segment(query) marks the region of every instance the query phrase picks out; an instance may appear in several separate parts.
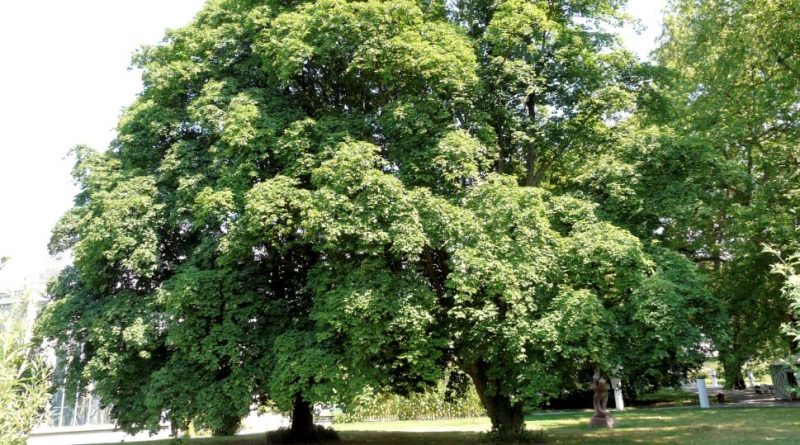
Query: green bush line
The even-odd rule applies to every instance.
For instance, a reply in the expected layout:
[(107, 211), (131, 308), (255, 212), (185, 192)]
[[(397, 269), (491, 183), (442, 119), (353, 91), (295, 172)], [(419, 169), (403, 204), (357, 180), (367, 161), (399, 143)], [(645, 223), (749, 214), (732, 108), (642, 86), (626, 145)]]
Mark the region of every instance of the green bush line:
[(478, 417), (485, 415), (485, 411), (472, 384), (463, 395), (448, 400), (445, 384), (442, 382), (434, 389), (418, 394), (412, 394), (407, 397), (396, 395), (369, 392), (358, 398), (355, 404), (345, 409), (343, 413), (335, 417), (335, 423), (345, 423), (400, 420), (435, 420), (461, 418)]

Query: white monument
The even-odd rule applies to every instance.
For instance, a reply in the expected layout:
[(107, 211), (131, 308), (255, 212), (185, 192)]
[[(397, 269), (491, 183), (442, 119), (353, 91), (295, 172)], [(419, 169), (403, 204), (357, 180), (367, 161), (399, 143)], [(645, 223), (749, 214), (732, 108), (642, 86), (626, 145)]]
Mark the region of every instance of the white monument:
[(614, 392), (615, 406), (617, 410), (622, 411), (624, 410), (624, 403), (622, 390), (621, 385), (621, 380), (618, 378), (612, 378), (611, 381)]
[(699, 399), (701, 408), (709, 408), (709, 401), (704, 378), (697, 378), (696, 380)]

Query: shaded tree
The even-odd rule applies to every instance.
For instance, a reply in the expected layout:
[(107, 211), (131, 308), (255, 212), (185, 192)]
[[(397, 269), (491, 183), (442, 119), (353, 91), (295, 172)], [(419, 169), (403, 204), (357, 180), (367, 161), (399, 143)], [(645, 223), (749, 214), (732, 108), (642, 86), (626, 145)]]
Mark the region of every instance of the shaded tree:
[(675, 2), (675, 12), (667, 21), (664, 43), (657, 53), (659, 62), (676, 73), (666, 89), (674, 100), (672, 127), (683, 152), (673, 158), (676, 167), (684, 167), (683, 182), (692, 182), (694, 200), (684, 202), (683, 215), (676, 215), (669, 224), (683, 226), (671, 235), (685, 252), (709, 268), (717, 295), (725, 301), (730, 320), (725, 340), (718, 343), (728, 385), (743, 388), (742, 366), (748, 360), (787, 351), (789, 345), (779, 328), (789, 315), (787, 298), (781, 296), (780, 283), (769, 271), (774, 258), (762, 251), (765, 245), (787, 246), (795, 241), (798, 222), (794, 210), (797, 206), (799, 118), (796, 98), (800, 79), (794, 42), (800, 34), (798, 26), (798, 6), (792, 2), (761, 0)]

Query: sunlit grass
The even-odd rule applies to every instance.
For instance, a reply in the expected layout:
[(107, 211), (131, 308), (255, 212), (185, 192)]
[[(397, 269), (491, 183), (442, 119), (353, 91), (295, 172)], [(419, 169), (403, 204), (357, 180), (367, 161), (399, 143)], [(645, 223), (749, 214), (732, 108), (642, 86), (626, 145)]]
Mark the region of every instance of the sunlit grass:
[[(800, 409), (792, 407), (771, 407), (767, 408), (723, 408), (703, 410), (694, 408), (654, 409), (632, 409), (615, 415), (620, 420), (616, 429), (590, 429), (587, 422), (592, 412), (584, 411), (540, 413), (528, 417), (526, 425), (529, 430), (544, 430), (550, 444), (755, 444), (759, 443), (790, 444), (799, 443)], [(432, 445), (478, 444), (484, 441), (483, 432), (488, 431), (490, 424), (487, 418), (429, 421), (370, 422), (336, 425), (342, 439), (341, 444), (361, 445), (366, 444), (409, 444)], [(264, 444), (264, 434), (227, 438), (194, 439), (183, 442), (192, 445), (251, 445)], [(171, 441), (160, 441), (155, 444), (166, 445)]]

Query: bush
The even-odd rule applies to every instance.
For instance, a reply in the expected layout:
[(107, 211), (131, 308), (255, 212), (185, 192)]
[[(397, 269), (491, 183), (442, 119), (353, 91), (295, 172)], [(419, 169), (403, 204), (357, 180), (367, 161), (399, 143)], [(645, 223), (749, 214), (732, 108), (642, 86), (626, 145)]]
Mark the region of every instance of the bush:
[(46, 405), (49, 399), (50, 369), (39, 354), (27, 340), (25, 326), (22, 322), (27, 306), (23, 298), (22, 309), (0, 320), (0, 443), (6, 445), (25, 444), (27, 432), (44, 420)]
[(368, 391), (356, 399), (355, 403), (345, 408), (342, 414), (336, 416), (335, 423), (341, 423), (386, 420), (428, 420), (484, 416), (485, 411), (475, 390), (471, 383), (467, 382), (463, 390), (453, 392), (452, 387), (448, 389), (448, 382), (443, 380), (434, 388), (422, 393), (412, 394), (407, 397), (397, 395), (376, 393), (372, 391)]

